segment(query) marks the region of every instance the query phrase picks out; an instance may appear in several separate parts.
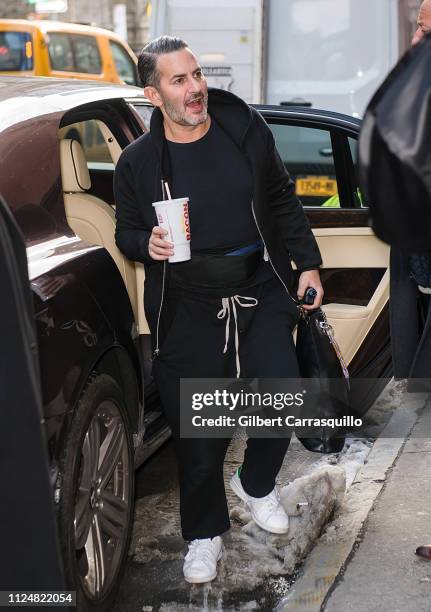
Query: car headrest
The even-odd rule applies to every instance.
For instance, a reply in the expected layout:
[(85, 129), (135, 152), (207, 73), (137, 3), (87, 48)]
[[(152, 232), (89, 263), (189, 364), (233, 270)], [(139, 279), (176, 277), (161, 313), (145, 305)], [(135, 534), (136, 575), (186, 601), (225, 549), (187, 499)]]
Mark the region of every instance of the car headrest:
[(61, 173), (62, 179), (63, 192), (84, 192), (91, 188), (91, 181), (84, 152), (81, 145), (77, 140), (67, 139), (60, 140)]

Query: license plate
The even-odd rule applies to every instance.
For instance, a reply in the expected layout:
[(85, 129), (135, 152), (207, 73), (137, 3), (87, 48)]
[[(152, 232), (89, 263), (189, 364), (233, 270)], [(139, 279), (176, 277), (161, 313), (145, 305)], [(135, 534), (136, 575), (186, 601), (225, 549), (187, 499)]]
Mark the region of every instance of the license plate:
[(330, 197), (338, 193), (336, 180), (325, 176), (306, 176), (308, 177), (296, 178), (296, 193), (298, 196), (321, 197)]

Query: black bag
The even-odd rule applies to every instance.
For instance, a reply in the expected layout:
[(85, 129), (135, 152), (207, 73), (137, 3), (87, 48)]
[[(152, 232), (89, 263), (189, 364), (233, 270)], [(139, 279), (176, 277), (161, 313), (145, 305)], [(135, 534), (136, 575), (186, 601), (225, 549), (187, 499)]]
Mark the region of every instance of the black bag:
[[(303, 309), (297, 329), (296, 353), (301, 377), (314, 380), (307, 380), (307, 390), (311, 389), (304, 406), (305, 410), (301, 413), (300, 418), (340, 418), (348, 414), (349, 400), (349, 374), (338, 345), (335, 339), (332, 328), (327, 321), (325, 313), (320, 308), (310, 311), (308, 315)], [(340, 428), (336, 429), (328, 427), (305, 427), (306, 438), (300, 435), (300, 430), (296, 430), (296, 435), (305, 448), (313, 452), (328, 453), (340, 452), (344, 446), (345, 436)]]
[(366, 202), (369, 206), (373, 229), (377, 236), (391, 245), (409, 253), (428, 252), (431, 247), (431, 72), (431, 35), (427, 35), (419, 44), (407, 51), (376, 92), (369, 104), (363, 120), (359, 144), (360, 175), (361, 187)]

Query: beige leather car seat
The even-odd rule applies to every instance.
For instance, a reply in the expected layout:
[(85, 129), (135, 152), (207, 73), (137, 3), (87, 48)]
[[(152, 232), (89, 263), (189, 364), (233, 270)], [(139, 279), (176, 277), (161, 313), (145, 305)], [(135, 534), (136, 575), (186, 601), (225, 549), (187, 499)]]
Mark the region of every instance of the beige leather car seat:
[(125, 284), (130, 300), (134, 314), (136, 323), (138, 323), (136, 276), (134, 264), (124, 257), (118, 249), (115, 242), (115, 211), (109, 204), (99, 198), (87, 193), (91, 186), (91, 180), (84, 152), (78, 140), (64, 139), (60, 141), (61, 174), (66, 214), (69, 225), (76, 235), (87, 242), (103, 246), (109, 253), (118, 267)]

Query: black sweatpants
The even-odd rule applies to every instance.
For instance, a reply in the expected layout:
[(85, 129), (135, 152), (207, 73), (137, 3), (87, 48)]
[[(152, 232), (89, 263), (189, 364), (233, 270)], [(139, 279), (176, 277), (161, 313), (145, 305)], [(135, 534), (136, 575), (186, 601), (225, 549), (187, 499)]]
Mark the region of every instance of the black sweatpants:
[[(178, 462), (180, 486), (180, 506), (182, 533), (185, 540), (214, 537), (228, 530), (230, 526), (223, 476), (223, 463), (230, 440), (217, 438), (203, 439), (180, 438), (180, 378), (236, 378), (235, 327), (231, 313), (228, 349), (224, 355), (226, 319), (219, 319), (217, 315), (222, 307), (222, 299), (202, 295), (168, 292), (162, 312), (160, 353), (153, 364), (153, 372), (161, 397), (163, 407), (172, 430)], [(297, 308), (278, 279), (274, 278), (241, 294), (258, 299), (258, 305), (247, 308), (237, 306), (241, 376), (249, 378), (300, 378), (292, 334), (298, 319)], [(248, 438), (240, 480), (245, 490), (252, 497), (263, 497), (272, 491), (290, 441), (290, 439), (281, 438)]]

